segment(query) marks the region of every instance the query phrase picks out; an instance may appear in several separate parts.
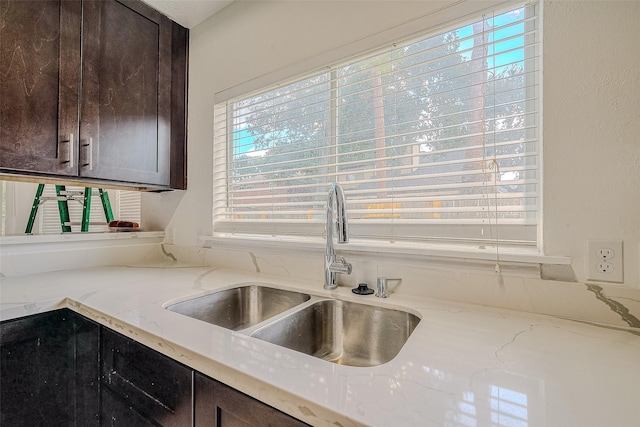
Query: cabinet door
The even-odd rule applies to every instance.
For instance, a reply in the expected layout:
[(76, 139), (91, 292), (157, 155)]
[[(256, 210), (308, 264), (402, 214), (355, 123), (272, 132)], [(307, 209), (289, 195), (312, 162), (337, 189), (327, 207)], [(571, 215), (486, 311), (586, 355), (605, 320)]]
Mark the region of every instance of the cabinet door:
[(86, 318), (70, 310), (63, 310), (72, 321), (70, 335), (71, 347), (74, 353), (67, 359), (74, 363), (68, 366), (71, 371), (68, 375), (73, 376), (74, 381), (71, 405), (75, 422), (68, 425), (83, 426), (99, 426), (100, 404), (100, 334), (101, 326), (97, 323)]
[(82, 6), (80, 1), (40, 0), (0, 0), (0, 169), (9, 172), (43, 173), (62, 175), (76, 175), (78, 170), (78, 112), (80, 73), (80, 39)]
[(195, 379), (195, 427), (252, 427), (256, 426), (271, 427), (300, 427), (308, 425), (294, 418), (221, 383), (196, 372)]
[(103, 327), (102, 332), (102, 363), (101, 424), (112, 426), (150, 425), (175, 426), (180, 427), (192, 425), (192, 370), (161, 354), (132, 340)]
[(81, 176), (120, 181), (169, 186), (169, 160), (171, 145), (171, 78), (172, 52), (171, 21), (166, 17), (137, 1), (117, 0), (88, 0), (83, 3), (83, 26), (82, 93), (80, 140)]
[(134, 407), (129, 405), (129, 403), (119, 395), (113, 392), (108, 388), (104, 388), (101, 393), (101, 427), (128, 427), (132, 426), (139, 427), (157, 427), (153, 420), (148, 418), (136, 411)]
[(59, 310), (0, 323), (0, 409), (0, 425), (5, 426), (73, 425), (82, 426), (98, 425), (99, 386), (98, 355), (99, 326), (68, 310)]

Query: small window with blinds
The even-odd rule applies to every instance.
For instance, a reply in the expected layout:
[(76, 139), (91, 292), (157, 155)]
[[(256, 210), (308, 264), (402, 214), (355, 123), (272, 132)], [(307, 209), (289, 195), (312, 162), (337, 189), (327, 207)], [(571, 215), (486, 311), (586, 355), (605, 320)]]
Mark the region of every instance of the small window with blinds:
[(329, 183), (339, 181), (345, 190), (351, 237), (397, 241), (424, 240), (472, 242), (499, 241), (516, 245), (537, 245), (540, 198), (540, 36), (536, 4), (529, 3), (506, 10), (494, 11), (435, 33), (392, 45), (375, 53), (327, 68), (319, 73), (216, 105), (214, 145), (214, 228), (215, 232), (307, 236), (323, 234)]

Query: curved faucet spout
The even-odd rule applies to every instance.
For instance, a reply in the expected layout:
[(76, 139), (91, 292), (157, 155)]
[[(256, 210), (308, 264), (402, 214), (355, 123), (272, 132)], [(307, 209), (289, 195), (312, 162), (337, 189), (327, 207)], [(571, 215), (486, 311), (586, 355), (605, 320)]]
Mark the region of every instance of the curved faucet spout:
[(352, 266), (341, 257), (337, 258), (335, 252), (333, 244), (333, 233), (334, 225), (333, 210), (335, 204), (336, 216), (335, 222), (337, 229), (337, 243), (346, 243), (349, 241), (348, 230), (348, 225), (346, 211), (346, 199), (342, 187), (337, 183), (332, 183), (328, 194), (326, 214), (326, 239), (325, 262), (325, 278), (324, 289), (334, 289), (337, 287), (336, 280), (336, 273), (346, 274), (350, 274)]

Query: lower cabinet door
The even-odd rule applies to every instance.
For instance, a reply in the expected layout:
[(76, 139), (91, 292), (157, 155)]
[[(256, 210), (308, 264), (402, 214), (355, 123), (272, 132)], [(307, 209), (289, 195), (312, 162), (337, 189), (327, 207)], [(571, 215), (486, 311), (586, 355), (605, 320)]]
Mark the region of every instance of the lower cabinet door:
[(103, 388), (101, 395), (101, 421), (100, 425), (103, 427), (109, 426), (114, 427), (118, 426), (123, 427), (137, 426), (138, 427), (145, 427), (158, 426), (152, 419), (148, 418), (144, 415), (136, 411), (136, 409), (128, 403), (124, 397), (113, 392), (107, 388)]
[(290, 416), (223, 384), (199, 373), (195, 373), (195, 427), (253, 427), (257, 426), (266, 427), (297, 427), (308, 425)]
[(98, 344), (99, 325), (68, 310), (63, 309), (0, 323), (0, 426), (98, 426), (99, 396)]
[(126, 427), (154, 425), (183, 427), (192, 425), (193, 421), (192, 379), (193, 371), (177, 362), (137, 342), (103, 327), (102, 332), (102, 366), (101, 370), (102, 386), (102, 396), (101, 425)]

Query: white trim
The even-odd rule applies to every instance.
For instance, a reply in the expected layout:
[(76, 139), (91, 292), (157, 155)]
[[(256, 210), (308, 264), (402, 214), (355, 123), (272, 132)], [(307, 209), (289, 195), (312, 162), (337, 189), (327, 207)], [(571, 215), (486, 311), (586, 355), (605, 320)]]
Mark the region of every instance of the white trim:
[[(383, 241), (378, 241), (351, 239), (349, 243), (336, 246), (336, 250), (343, 254), (362, 255), (378, 254), (382, 256), (388, 255), (412, 257), (425, 257), (430, 259), (453, 260), (465, 260), (486, 261), (495, 264), (496, 258), (496, 248), (487, 246), (483, 250), (479, 246), (441, 243), (424, 244), (426, 243), (413, 244), (405, 242), (401, 245)], [(226, 248), (240, 250), (262, 250), (272, 253), (319, 253), (325, 250), (325, 242), (323, 238), (285, 236), (243, 235), (228, 233), (215, 233), (211, 236), (199, 236), (199, 242), (207, 247)], [(515, 264), (540, 264), (571, 265), (571, 257), (543, 255), (536, 247), (506, 247), (500, 246), (499, 253), (500, 263)]]
[(28, 235), (4, 236), (0, 237), (0, 247), (23, 245), (26, 246), (32, 245), (53, 244), (95, 241), (130, 240), (135, 240), (139, 243), (153, 243), (157, 240), (159, 243), (164, 239), (165, 231), (151, 231), (147, 232), (135, 232), (87, 233), (68, 233), (41, 235)]
[(543, 253), (545, 249), (544, 234), (544, 224), (545, 220), (544, 209), (544, 127), (544, 112), (543, 110), (544, 102), (543, 98), (544, 94), (544, 47), (543, 39), (544, 29), (544, 1), (538, 2), (538, 14), (540, 18), (538, 21), (539, 30), (536, 34), (538, 47), (540, 49), (539, 64), (541, 70), (540, 77), (540, 85), (538, 94), (539, 98), (538, 103), (538, 117), (539, 121), (538, 150), (540, 154), (537, 159), (538, 163), (538, 183), (539, 187), (538, 210), (538, 216), (537, 220), (538, 224), (537, 236), (538, 246)]

